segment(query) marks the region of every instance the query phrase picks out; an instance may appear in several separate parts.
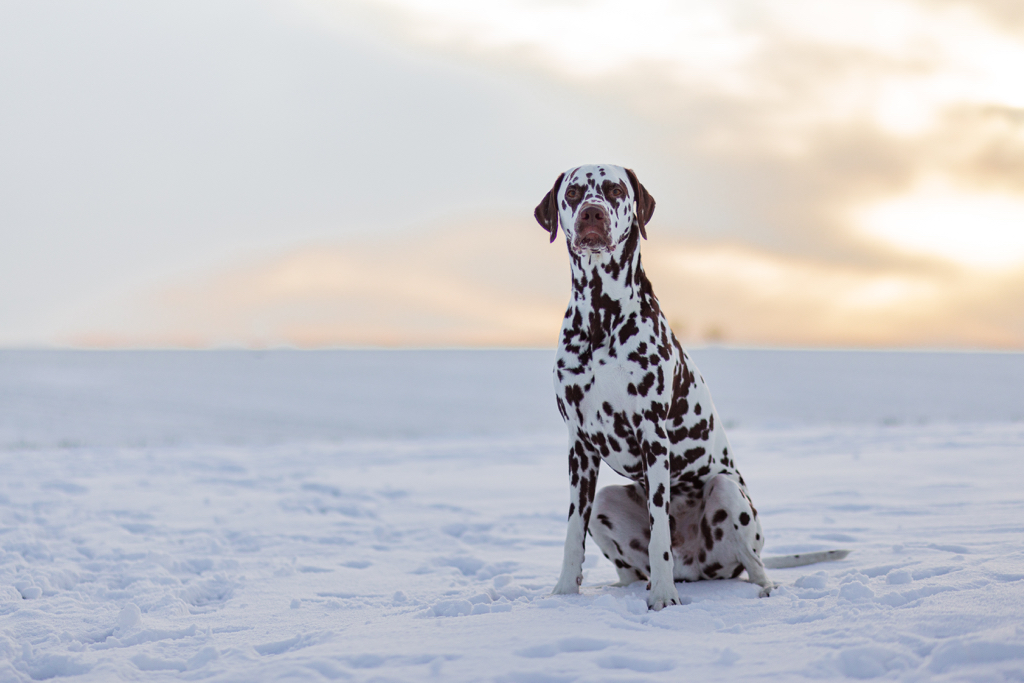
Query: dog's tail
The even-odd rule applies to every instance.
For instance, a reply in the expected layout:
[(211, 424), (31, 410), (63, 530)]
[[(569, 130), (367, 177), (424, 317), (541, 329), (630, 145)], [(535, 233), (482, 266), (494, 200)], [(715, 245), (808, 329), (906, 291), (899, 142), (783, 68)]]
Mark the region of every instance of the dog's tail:
[(821, 551), (791, 555), (777, 556), (762, 558), (762, 561), (765, 568), (777, 569), (803, 566), (828, 561), (835, 561), (844, 559), (851, 551), (849, 550), (842, 549), (838, 550)]

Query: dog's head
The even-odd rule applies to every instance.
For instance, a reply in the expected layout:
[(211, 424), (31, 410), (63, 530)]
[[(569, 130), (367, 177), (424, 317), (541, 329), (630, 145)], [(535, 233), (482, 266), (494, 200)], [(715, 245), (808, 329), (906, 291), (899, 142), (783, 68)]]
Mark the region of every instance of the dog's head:
[(645, 226), (652, 216), (655, 206), (655, 200), (640, 183), (632, 170), (614, 165), (587, 165), (574, 168), (558, 176), (554, 185), (535, 210), (535, 218), (550, 234), (553, 243), (560, 222), (566, 235), (571, 249), (578, 254), (614, 251), (615, 247), (626, 240), (635, 225), (646, 240)]

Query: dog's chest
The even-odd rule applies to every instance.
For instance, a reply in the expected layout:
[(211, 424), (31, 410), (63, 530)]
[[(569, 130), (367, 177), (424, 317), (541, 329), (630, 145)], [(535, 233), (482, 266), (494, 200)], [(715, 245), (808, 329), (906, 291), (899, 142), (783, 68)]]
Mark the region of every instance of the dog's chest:
[(631, 349), (619, 347), (613, 355), (605, 348), (591, 350), (584, 365), (579, 365), (579, 355), (559, 349), (559, 357), (577, 372), (560, 372), (557, 364), (555, 370), (555, 387), (558, 396), (578, 395), (578, 404), (567, 406), (567, 420), (575, 427), (574, 431), (588, 440), (612, 469), (624, 476), (635, 478), (642, 469), (639, 449), (635, 436), (635, 415), (643, 415), (654, 396), (639, 397), (634, 387), (641, 384), (649, 371), (627, 359)]
[(639, 381), (636, 367), (631, 363), (610, 357), (601, 350), (595, 353), (587, 372), (589, 389), (585, 390), (581, 404), (581, 410), (584, 417), (582, 425), (586, 427), (594, 427), (607, 424), (606, 404), (617, 410), (635, 403), (628, 393), (627, 387)]
[(627, 343), (615, 346), (612, 353), (608, 347), (592, 348), (561, 343), (557, 354), (554, 381), (559, 407), (569, 427), (571, 438), (582, 442), (588, 451), (599, 453), (603, 461), (618, 473), (633, 480), (642, 481), (644, 469), (638, 436), (646, 429), (667, 438), (673, 484), (684, 482), (691, 488), (699, 488), (704, 478), (711, 472), (734, 472), (728, 457), (728, 442), (717, 416), (708, 388), (690, 359), (674, 344), (659, 344), (653, 330), (642, 327)]

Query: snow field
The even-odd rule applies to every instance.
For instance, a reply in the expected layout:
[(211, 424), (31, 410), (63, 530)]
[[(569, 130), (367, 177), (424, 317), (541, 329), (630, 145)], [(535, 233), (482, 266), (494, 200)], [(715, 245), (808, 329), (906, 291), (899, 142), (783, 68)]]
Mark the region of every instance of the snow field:
[[(116, 445), (107, 426), (69, 447), (17, 437), (0, 450), (0, 682), (63, 679), (79, 681), (428, 680), (498, 682), (859, 679), (904, 680), (1024, 680), (1024, 497), (1021, 493), (1024, 424), (1009, 422), (888, 426), (874, 423), (735, 428), (729, 434), (766, 530), (766, 555), (845, 547), (854, 551), (845, 561), (770, 572), (781, 585), (769, 599), (757, 599), (758, 587), (737, 580), (678, 584), (684, 605), (648, 613), (643, 584), (609, 589), (616, 572), (590, 542), (580, 596), (550, 597), (560, 564), (568, 503), (564, 436), (551, 433), (464, 436), (439, 434), (348, 440), (326, 438), (268, 439), (262, 422), (248, 444), (181, 433), (170, 443)], [(40, 418), (36, 434), (59, 433), (64, 416), (55, 409)], [(377, 403), (368, 400), (361, 415), (371, 430), (384, 419)], [(296, 415), (309, 395), (295, 390)]]

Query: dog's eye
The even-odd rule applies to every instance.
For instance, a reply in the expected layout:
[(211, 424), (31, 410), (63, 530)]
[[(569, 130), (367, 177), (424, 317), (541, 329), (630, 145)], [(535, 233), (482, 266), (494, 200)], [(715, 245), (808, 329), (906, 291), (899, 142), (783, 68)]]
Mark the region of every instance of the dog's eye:
[(579, 188), (571, 187), (566, 190), (565, 197), (570, 200), (574, 200), (580, 197), (580, 193)]
[(623, 196), (623, 190), (619, 187), (615, 186), (611, 191), (611, 196), (617, 198)]

